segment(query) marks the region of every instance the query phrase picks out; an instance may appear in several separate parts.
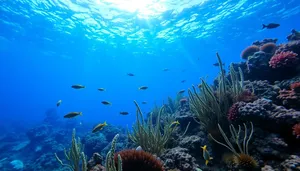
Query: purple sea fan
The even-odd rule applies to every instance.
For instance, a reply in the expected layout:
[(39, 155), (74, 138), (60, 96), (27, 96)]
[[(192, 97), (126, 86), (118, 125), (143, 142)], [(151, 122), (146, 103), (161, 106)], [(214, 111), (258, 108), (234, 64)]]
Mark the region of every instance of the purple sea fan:
[(289, 51), (285, 52), (281, 52), (277, 54), (274, 55), (269, 62), (269, 66), (275, 69), (283, 68), (287, 68), (296, 66), (298, 63), (298, 57), (297, 59), (298, 54), (292, 52), (292, 51)]

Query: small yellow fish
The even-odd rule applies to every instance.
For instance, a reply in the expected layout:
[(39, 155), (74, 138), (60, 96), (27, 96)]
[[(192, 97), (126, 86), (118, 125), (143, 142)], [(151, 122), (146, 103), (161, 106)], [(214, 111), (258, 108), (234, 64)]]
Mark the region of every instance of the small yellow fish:
[(99, 91), (105, 91), (105, 89), (103, 88), (98, 88)]
[(94, 133), (100, 131), (106, 126), (108, 125), (106, 122), (106, 121), (103, 123), (101, 123), (97, 125), (93, 128), (92, 133)]
[(56, 104), (57, 107), (61, 105), (60, 104), (62, 103), (62, 100), (58, 100), (58, 102)]
[(209, 162), (209, 161), (213, 159), (214, 158), (210, 157), (210, 155), (208, 151), (207, 150), (207, 146), (205, 145), (202, 147), (201, 147), (203, 150), (203, 157), (205, 160), (205, 162), (206, 166)]
[(180, 124), (179, 121), (175, 121), (171, 123), (170, 127), (172, 127), (174, 125), (179, 125)]
[(70, 86), (75, 89), (80, 89), (85, 88), (85, 86), (78, 84)]
[(142, 86), (138, 88), (140, 89), (138, 90), (145, 90), (149, 88), (146, 86)]
[(73, 118), (77, 116), (82, 115), (82, 112), (71, 112), (67, 114), (63, 117), (66, 118)]

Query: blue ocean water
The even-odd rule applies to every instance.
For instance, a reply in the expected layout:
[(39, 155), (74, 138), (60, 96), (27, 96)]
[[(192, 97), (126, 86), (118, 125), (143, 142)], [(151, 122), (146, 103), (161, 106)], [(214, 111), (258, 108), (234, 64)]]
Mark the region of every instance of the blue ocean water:
[[(174, 98), (179, 90), (190, 88), (200, 82), (200, 78), (205, 78), (211, 83), (220, 70), (212, 64), (218, 62), (215, 55), (218, 51), (227, 67), (230, 63), (241, 61), (240, 54), (243, 49), (254, 41), (266, 38), (278, 38), (279, 43), (286, 41), (286, 37), (294, 27), (300, 29), (300, 0), (165, 0), (26, 0), (0, 0), (0, 104), (1, 108), (0, 121), (0, 126), (2, 130), (29, 128), (45, 118), (45, 111), (54, 107), (60, 117), (71, 111), (83, 111), (83, 116), (76, 117), (76, 122), (89, 126), (104, 121), (113, 125), (131, 126), (135, 119), (135, 107), (133, 100), (138, 101), (145, 113), (150, 112), (155, 104), (161, 104), (170, 96)], [(262, 24), (279, 23), (280, 27), (273, 29), (262, 29)], [(79, 90), (70, 87), (74, 84), (81, 84), (87, 87)], [(111, 107), (100, 103), (104, 100), (111, 102)], [(124, 116), (119, 114), (120, 111), (128, 111), (129, 115)], [(137, 90), (141, 86), (149, 86), (147, 90)], [(62, 100), (61, 106), (56, 107), (57, 100)], [(106, 88), (105, 92), (99, 92), (97, 88)], [(135, 73), (132, 78), (127, 73)], [(148, 101), (142, 106), (141, 101)], [(170, 71), (162, 71), (166, 67)]]

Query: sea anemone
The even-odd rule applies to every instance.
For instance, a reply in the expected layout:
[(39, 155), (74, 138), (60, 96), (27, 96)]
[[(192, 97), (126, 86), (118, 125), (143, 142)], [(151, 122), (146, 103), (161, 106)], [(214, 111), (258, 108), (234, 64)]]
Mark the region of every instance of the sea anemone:
[(240, 169), (247, 170), (252, 170), (258, 167), (258, 163), (257, 162), (252, 156), (242, 153), (240, 154), (238, 155), (240, 156), (234, 156), (233, 161), (237, 167), (238, 166)]
[(257, 46), (255, 45), (251, 45), (253, 46), (250, 46), (243, 50), (241, 54), (242, 59), (248, 59), (248, 57), (254, 55), (254, 53), (259, 51), (261, 49)]
[(300, 93), (300, 82), (295, 82), (296, 83), (292, 83), (290, 86), (291, 89), (297, 93)]
[(296, 138), (300, 138), (300, 123), (296, 124), (292, 127), (293, 131), (293, 135), (297, 136), (296, 137)]
[(277, 47), (275, 43), (268, 43), (264, 44), (264, 45), (260, 47), (260, 50), (268, 54), (274, 54), (276, 50)]
[(293, 67), (297, 65), (298, 63), (298, 57), (297, 59), (298, 54), (292, 52), (292, 51), (289, 51), (285, 52), (281, 52), (277, 54), (274, 55), (269, 62), (270, 67), (274, 68), (275, 69), (280, 68), (284, 68)]
[(164, 169), (162, 163), (155, 157), (151, 154), (147, 152), (143, 151), (131, 150), (123, 150), (116, 154), (115, 155), (115, 162), (117, 166), (118, 161), (117, 157), (119, 153), (122, 159), (122, 167), (123, 171), (164, 171)]

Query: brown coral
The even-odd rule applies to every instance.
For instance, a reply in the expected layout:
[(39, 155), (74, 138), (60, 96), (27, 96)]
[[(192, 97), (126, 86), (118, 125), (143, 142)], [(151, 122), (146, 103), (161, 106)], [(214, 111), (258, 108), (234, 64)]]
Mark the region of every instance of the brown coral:
[(300, 93), (300, 82), (295, 82), (296, 83), (292, 83), (290, 86), (291, 89), (297, 93)]
[(143, 151), (131, 150), (125, 150), (116, 154), (115, 157), (116, 165), (118, 164), (117, 159), (119, 153), (122, 159), (122, 167), (123, 171), (164, 171), (164, 169), (162, 163), (155, 157), (151, 154), (147, 152)]
[(243, 50), (241, 54), (242, 59), (248, 59), (248, 57), (254, 55), (254, 53), (259, 51), (261, 49), (257, 46), (255, 45), (251, 45), (253, 46), (250, 46)]
[(274, 54), (276, 50), (277, 47), (275, 43), (268, 43), (264, 44), (264, 45), (260, 47), (260, 50), (268, 54)]

